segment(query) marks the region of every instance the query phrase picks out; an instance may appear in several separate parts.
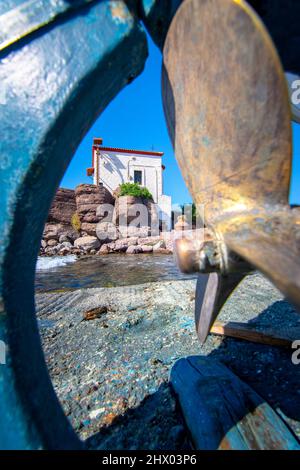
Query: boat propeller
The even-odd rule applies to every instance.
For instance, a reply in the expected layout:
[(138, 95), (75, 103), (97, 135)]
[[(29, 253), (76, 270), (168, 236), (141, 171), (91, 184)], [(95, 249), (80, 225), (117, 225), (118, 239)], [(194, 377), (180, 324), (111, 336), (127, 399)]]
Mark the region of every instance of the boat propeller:
[(253, 269), (257, 269), (267, 276), (296, 307), (300, 310), (300, 210), (291, 208), (288, 202), (292, 152), (291, 113), (287, 83), (276, 49), (264, 25), (253, 9), (243, 0), (185, 0), (178, 10), (170, 26), (164, 47), (162, 81), (164, 108), (169, 131), (179, 165), (196, 207), (205, 206), (205, 224), (203, 240), (198, 244), (189, 239), (176, 240), (176, 254), (180, 268), (186, 272), (199, 272), (196, 294), (196, 327), (200, 342), (204, 342), (221, 308), (241, 280)]

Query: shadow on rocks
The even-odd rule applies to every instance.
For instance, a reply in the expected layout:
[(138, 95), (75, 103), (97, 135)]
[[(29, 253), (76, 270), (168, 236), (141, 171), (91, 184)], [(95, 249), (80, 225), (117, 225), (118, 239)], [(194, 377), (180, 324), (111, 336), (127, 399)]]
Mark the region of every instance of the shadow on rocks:
[[(282, 416), (286, 423), (299, 438), (300, 434), (300, 365), (293, 365), (291, 358), (293, 350), (280, 347), (274, 347), (223, 337), (216, 348), (206, 354), (207, 346), (199, 347), (199, 355), (204, 355), (221, 362), (234, 372), (238, 377), (249, 385)], [(171, 387), (168, 383), (163, 383), (154, 394), (145, 398), (137, 408), (129, 410), (122, 416), (115, 419), (111, 425), (101, 429), (99, 433), (89, 438), (86, 442), (88, 449), (105, 449), (115, 450), (119, 449), (174, 450), (188, 450), (192, 448), (190, 443), (188, 431), (185, 426), (183, 417)], [(300, 333), (300, 318), (295, 319), (295, 312), (293, 307), (285, 300), (276, 302), (261, 312), (259, 316), (249, 322), (265, 328), (269, 327), (281, 329), (295, 327), (297, 323)]]
[(187, 450), (191, 449), (189, 442), (188, 433), (185, 428), (184, 421), (177, 402), (171, 387), (168, 383), (163, 383), (155, 393), (145, 398), (137, 408), (128, 410), (125, 414), (116, 418), (110, 426), (103, 427), (98, 434), (95, 434), (85, 441), (86, 445), (88, 449), (116, 450), (171, 450), (175, 449), (182, 450)]

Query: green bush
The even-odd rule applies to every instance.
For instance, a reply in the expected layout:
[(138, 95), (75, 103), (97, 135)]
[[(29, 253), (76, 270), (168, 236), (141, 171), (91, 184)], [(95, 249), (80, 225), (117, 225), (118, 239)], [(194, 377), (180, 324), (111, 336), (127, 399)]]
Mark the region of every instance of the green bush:
[(139, 197), (147, 199), (152, 199), (152, 196), (148, 189), (139, 185), (138, 183), (124, 183), (120, 185), (120, 196), (132, 196)]
[(81, 224), (79, 216), (76, 212), (72, 215), (71, 220), (71, 224), (74, 230), (78, 231), (79, 232), (81, 228)]

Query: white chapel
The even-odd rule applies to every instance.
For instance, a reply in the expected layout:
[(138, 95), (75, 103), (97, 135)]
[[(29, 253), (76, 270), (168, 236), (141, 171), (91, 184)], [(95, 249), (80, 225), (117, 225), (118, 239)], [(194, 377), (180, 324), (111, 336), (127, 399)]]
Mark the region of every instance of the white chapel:
[(106, 147), (102, 145), (103, 141), (99, 138), (95, 138), (93, 142), (92, 151), (92, 167), (87, 169), (88, 176), (93, 176), (93, 181), (95, 185), (101, 183), (112, 193), (121, 183), (133, 182), (138, 183), (148, 189), (152, 195), (154, 202), (158, 205), (161, 219), (165, 230), (171, 230), (171, 196), (163, 195), (163, 171), (166, 169), (162, 163), (163, 152), (126, 149), (122, 148)]

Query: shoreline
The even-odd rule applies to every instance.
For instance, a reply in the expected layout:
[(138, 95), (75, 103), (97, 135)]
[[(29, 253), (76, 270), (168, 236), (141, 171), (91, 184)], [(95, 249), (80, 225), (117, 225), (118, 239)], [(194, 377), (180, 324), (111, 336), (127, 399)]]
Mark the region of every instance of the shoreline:
[(115, 287), (125, 285), (131, 285), (143, 283), (179, 279), (189, 279), (196, 278), (196, 275), (187, 275), (180, 272), (172, 256), (154, 253), (135, 256), (130, 256), (125, 253), (98, 256), (88, 255), (77, 258), (73, 255), (62, 257), (47, 257), (39, 258), (36, 269), (35, 285), (37, 292), (46, 292), (59, 290), (60, 292), (74, 290), (82, 288), (96, 287)]
[[(290, 359), (290, 350), (210, 335), (205, 345), (201, 347), (196, 336), (193, 317), (195, 280), (175, 280), (106, 288), (89, 288), (63, 293), (36, 293), (37, 316), (47, 364), (57, 394), (69, 419), (79, 436), (85, 440), (90, 448), (121, 449), (186, 449), (188, 436), (168, 380), (170, 370), (175, 361), (180, 357), (193, 354), (210, 356), (223, 362), (251, 386), (276, 409), (280, 410), (296, 434), (300, 437), (300, 401), (299, 374)], [(263, 328), (295, 324), (299, 329), (299, 318), (291, 306), (274, 287), (259, 274), (253, 274), (245, 279), (232, 298), (228, 301), (219, 318), (223, 321), (257, 322)], [(99, 316), (87, 321), (83, 319), (85, 311), (103, 307)]]

